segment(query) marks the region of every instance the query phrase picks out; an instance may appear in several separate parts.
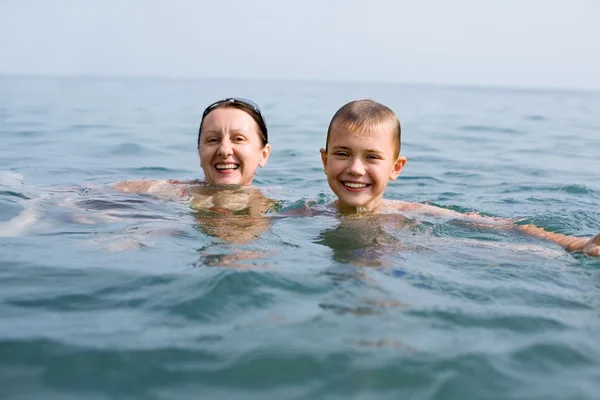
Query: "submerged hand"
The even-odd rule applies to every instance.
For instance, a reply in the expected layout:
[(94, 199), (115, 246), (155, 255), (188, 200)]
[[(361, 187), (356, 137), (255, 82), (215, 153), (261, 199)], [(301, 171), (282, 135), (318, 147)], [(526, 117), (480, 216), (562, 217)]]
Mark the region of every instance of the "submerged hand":
[(600, 257), (600, 234), (598, 234), (587, 242), (583, 249), (584, 252), (588, 255), (593, 256)]

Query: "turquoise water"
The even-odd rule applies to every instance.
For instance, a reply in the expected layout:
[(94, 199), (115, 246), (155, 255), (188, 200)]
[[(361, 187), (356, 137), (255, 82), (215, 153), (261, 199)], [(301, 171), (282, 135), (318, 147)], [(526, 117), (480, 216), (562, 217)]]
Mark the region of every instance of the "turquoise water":
[[(144, 196), (118, 194), (104, 187), (123, 178), (201, 178), (195, 146), (197, 125), (204, 107), (215, 99), (231, 96), (250, 97), (262, 106), (269, 127), (273, 152), (267, 166), (259, 171), (255, 184), (290, 210), (310, 200), (325, 203), (333, 199), (318, 159), (329, 119), (342, 104), (356, 98), (372, 98), (394, 108), (403, 123), (403, 153), (409, 159), (401, 178), (388, 187), (387, 197), (530, 221), (557, 233), (584, 235), (600, 233), (600, 116), (600, 92), (427, 87), (386, 84), (313, 83), (184, 80), (2, 77), (0, 81), (0, 254), (0, 399), (368, 398), (381, 399), (596, 399), (600, 390), (600, 260), (566, 252), (554, 245), (509, 231), (493, 231), (452, 221), (400, 216), (341, 220), (333, 214), (302, 218), (275, 214), (259, 222), (265, 226), (257, 240), (235, 245), (214, 237), (186, 205)], [(20, 214), (20, 223), (8, 222)]]

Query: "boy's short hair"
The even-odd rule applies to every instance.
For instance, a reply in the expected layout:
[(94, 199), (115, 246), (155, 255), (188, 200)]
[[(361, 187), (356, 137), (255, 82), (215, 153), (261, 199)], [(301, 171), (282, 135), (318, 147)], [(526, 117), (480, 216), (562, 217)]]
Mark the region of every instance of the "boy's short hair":
[(401, 127), (400, 122), (396, 114), (388, 107), (372, 100), (358, 100), (347, 103), (336, 112), (331, 121), (328, 128), (325, 151), (327, 151), (331, 132), (334, 123), (341, 123), (351, 131), (355, 131), (374, 128), (387, 125), (392, 131), (395, 150), (395, 157), (399, 157), (401, 144)]

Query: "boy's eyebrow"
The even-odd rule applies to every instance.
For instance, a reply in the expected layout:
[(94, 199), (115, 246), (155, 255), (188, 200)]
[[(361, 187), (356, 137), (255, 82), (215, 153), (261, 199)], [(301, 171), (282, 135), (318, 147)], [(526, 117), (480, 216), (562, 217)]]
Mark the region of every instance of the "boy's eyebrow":
[[(332, 150), (353, 150), (350, 148), (345, 146), (341, 146), (337, 145), (339, 146), (331, 146)], [(383, 154), (384, 152), (385, 151), (373, 149), (365, 149), (364, 152), (380, 154)]]
[(384, 152), (385, 151), (373, 149), (366, 149), (365, 152), (380, 154), (383, 154)]

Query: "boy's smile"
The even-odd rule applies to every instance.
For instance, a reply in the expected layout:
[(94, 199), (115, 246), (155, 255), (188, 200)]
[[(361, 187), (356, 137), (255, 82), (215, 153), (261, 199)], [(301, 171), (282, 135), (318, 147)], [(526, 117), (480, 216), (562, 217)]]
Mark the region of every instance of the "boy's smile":
[(376, 211), (381, 204), (384, 191), (389, 180), (395, 180), (400, 173), (406, 161), (405, 157), (400, 156), (395, 159), (394, 143), (391, 131), (386, 124), (361, 131), (350, 131), (344, 124), (335, 122), (331, 129), (327, 151), (321, 150), (322, 160), (329, 185), (338, 198), (338, 207), (342, 212), (371, 211)]

